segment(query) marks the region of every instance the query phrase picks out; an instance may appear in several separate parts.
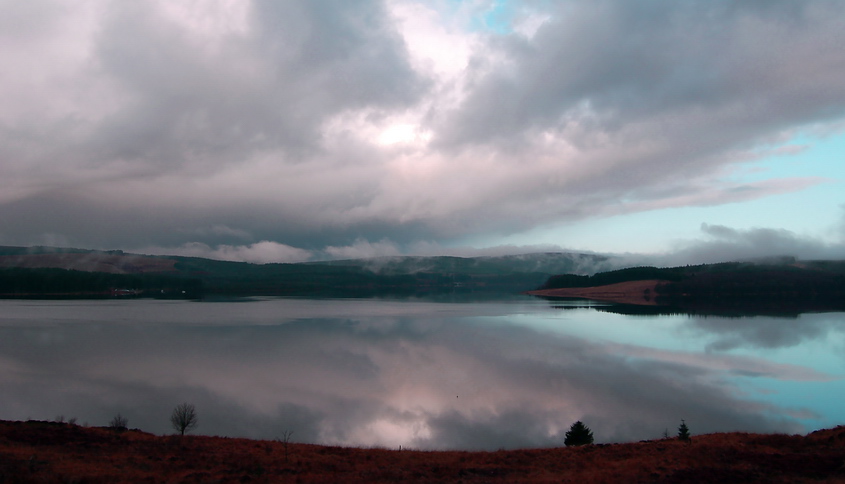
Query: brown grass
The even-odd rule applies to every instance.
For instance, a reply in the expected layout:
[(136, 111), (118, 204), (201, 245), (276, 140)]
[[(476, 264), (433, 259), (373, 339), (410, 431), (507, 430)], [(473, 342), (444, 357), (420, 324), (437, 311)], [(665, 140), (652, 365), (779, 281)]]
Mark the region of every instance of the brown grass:
[(564, 288), (528, 291), (527, 294), (546, 297), (569, 298), (577, 298), (625, 304), (646, 305), (654, 305), (655, 287), (665, 281), (653, 280), (638, 280), (601, 286), (577, 288)]
[(290, 443), (287, 458), (283, 442), (196, 436), (156, 436), (136, 430), (119, 433), (105, 428), (85, 428), (68, 424), (40, 422), (0, 422), (0, 482), (32, 483), (209, 482), (466, 482), (550, 483), (555, 482), (600, 483), (635, 482), (692, 483), (717, 482), (845, 482), (845, 428), (839, 427), (805, 436), (769, 435), (735, 433), (695, 436), (689, 445), (673, 439), (636, 443), (564, 448), (513, 450), (489, 452), (389, 450), (336, 447)]

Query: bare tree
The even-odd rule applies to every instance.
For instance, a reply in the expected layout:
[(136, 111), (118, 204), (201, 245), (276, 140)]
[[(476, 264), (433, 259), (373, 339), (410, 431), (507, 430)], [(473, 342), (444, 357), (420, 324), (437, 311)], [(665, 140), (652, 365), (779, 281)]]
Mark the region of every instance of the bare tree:
[(118, 431), (122, 431), (127, 429), (128, 422), (128, 418), (124, 417), (119, 413), (110, 421), (109, 425), (112, 429)]
[(187, 403), (182, 403), (175, 407), (171, 415), (171, 423), (174, 429), (178, 431), (182, 435), (198, 426), (198, 420), (194, 405)]
[(277, 438), (276, 441), (283, 443), (284, 447), (285, 457), (285, 461), (288, 462), (288, 445), (293, 432), (289, 430), (285, 430), (282, 434), (282, 439)]

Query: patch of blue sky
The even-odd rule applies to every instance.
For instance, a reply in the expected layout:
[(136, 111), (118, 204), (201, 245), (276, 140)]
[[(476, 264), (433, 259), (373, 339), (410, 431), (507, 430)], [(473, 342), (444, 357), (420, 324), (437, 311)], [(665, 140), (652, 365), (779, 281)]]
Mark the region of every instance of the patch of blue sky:
[(490, 6), (483, 15), (475, 17), (475, 23), (472, 27), (479, 30), (498, 33), (499, 34), (506, 34), (512, 32), (512, 21), (514, 17), (514, 9), (511, 1), (498, 0), (492, 2)]
[[(771, 180), (808, 177), (824, 179), (818, 183), (795, 191), (765, 196), (754, 200), (706, 206), (675, 207), (635, 213), (548, 225), (504, 237), (499, 243), (519, 245), (555, 244), (567, 249), (601, 252), (626, 253), (660, 253), (677, 249), (679, 244), (702, 237), (701, 224), (722, 225), (741, 230), (760, 228), (784, 229), (800, 236), (813, 237), (829, 243), (841, 242), (841, 231), (837, 231), (845, 209), (845, 132), (822, 138), (804, 134), (795, 137), (780, 147), (804, 147), (796, 152), (789, 153), (789, 149), (774, 152), (757, 160), (737, 165), (735, 171), (728, 176), (727, 182), (739, 185)], [(464, 243), (483, 245), (483, 240), (471, 240)]]
[[(837, 191), (843, 194), (842, 185), (845, 181), (845, 133), (838, 134), (821, 138), (803, 134), (797, 136), (785, 143), (772, 149), (772, 153), (756, 161), (743, 165), (733, 174), (738, 181), (755, 182), (763, 179), (801, 177), (820, 177), (829, 179), (832, 184), (839, 185)], [(845, 201), (844, 195), (841, 201)]]
[[(738, 211), (732, 218), (755, 215), (744, 223), (747, 228), (752, 222), (755, 226), (780, 227), (800, 233), (816, 231), (820, 237), (825, 238), (824, 229), (835, 224), (841, 218), (842, 208), (845, 204), (845, 132), (822, 138), (801, 134), (783, 145), (787, 152), (773, 154), (744, 167), (734, 175), (736, 182), (750, 183), (771, 179), (780, 179), (812, 177), (824, 180), (819, 183), (797, 191), (738, 204)], [(798, 152), (788, 153), (790, 147), (800, 148)]]
[(513, 25), (513, 21), (516, 11), (516, 2), (505, 0), (491, 0), (480, 2), (476, 1), (458, 0), (449, 0), (447, 3), (449, 9), (453, 14), (461, 11), (465, 9), (470, 9), (471, 15), (468, 19), (466, 27), (470, 32), (505, 34), (512, 32)]
[(775, 155), (767, 158), (761, 164), (770, 169), (773, 174), (780, 176), (799, 176), (806, 175), (808, 170), (815, 175), (834, 178), (841, 182), (845, 181), (845, 132), (834, 134), (822, 137), (814, 136), (809, 133), (803, 133), (796, 136), (783, 146), (803, 147), (803, 149), (794, 154)]

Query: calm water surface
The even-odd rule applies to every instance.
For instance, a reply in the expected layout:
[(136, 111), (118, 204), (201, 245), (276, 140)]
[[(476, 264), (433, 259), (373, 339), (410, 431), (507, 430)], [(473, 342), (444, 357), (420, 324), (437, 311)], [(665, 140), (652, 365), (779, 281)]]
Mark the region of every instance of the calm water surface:
[(683, 418), (694, 434), (729, 430), (800, 433), (845, 423), (845, 313), (804, 314), (797, 318), (749, 317), (625, 316), (574, 302), (563, 304), (525, 297), (480, 302), (445, 302), (362, 299), (343, 300), (259, 299), (241, 302), (139, 301), (0, 301), (0, 420), (77, 418), (79, 424), (106, 425), (117, 412), (129, 418), (129, 426), (158, 434), (172, 433), (168, 417), (176, 403), (194, 402), (201, 422), (195, 433), (272, 439), (292, 430), (292, 440), (312, 443), (440, 449), (490, 449), (562, 445), (564, 432), (574, 420), (584, 420), (600, 443), (660, 438), (666, 430), (673, 435)]

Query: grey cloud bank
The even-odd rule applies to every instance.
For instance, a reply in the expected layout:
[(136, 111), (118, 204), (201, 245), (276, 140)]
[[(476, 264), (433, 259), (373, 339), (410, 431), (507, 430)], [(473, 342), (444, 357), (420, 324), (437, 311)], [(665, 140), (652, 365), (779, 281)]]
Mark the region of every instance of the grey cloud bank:
[[(841, 3), (832, 1), (708, 2), (554, 2), (528, 12), (539, 20), (535, 30), (495, 33), (449, 30), (449, 21), (434, 29), (425, 19), (438, 19), (431, 3), (398, 1), (217, 2), (189, 7), (179, 3), (91, 1), (75, 4), (42, 0), (0, 3), (0, 46), (7, 74), (0, 81), (5, 106), (0, 116), (0, 244), (42, 244), (166, 251), (258, 262), (306, 260), (318, 253), (340, 258), (356, 254), (392, 255), (421, 247), (446, 247), (468, 236), (490, 239), (549, 224), (669, 207), (708, 206), (796, 191), (825, 181), (819, 178), (779, 177), (751, 184), (734, 182), (724, 174), (752, 157), (760, 146), (776, 145), (800, 131), (828, 129), (845, 116), (845, 15)], [(426, 45), (452, 39), (451, 63), (429, 56)], [(713, 232), (705, 231), (725, 244), (738, 237)]]

